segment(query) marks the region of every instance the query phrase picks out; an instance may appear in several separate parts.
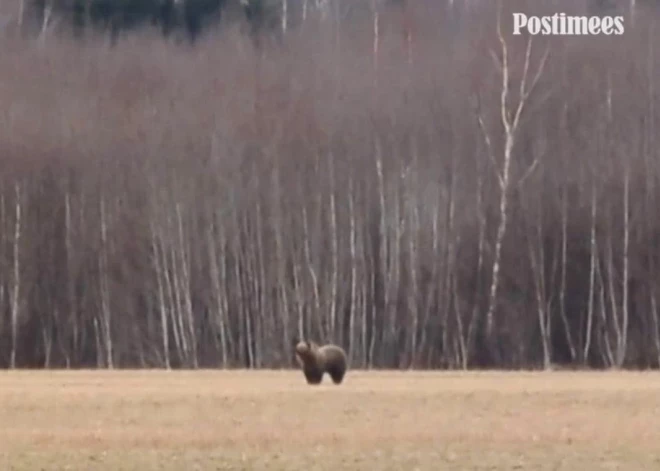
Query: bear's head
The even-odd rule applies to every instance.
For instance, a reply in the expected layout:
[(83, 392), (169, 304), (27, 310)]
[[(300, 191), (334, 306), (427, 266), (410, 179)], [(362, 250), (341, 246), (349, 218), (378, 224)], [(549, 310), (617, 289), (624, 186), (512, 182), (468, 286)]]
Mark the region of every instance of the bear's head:
[(309, 341), (301, 341), (296, 344), (295, 351), (300, 360), (307, 362), (311, 360), (316, 358), (316, 354), (319, 348), (319, 347), (316, 343)]
[(295, 348), (296, 353), (301, 356), (307, 356), (313, 349), (313, 345), (311, 342), (307, 341), (302, 341), (298, 342)]

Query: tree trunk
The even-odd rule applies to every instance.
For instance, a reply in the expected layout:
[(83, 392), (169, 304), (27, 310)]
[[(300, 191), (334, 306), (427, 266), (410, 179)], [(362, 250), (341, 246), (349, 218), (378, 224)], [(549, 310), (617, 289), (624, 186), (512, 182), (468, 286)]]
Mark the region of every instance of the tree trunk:
[(22, 213), (21, 209), (22, 205), (21, 188), (19, 183), (16, 183), (14, 188), (15, 192), (15, 210), (13, 248), (13, 272), (11, 298), (11, 340), (10, 369), (15, 369), (16, 365), (18, 338), (18, 331), (21, 288), (21, 281), (20, 277), (21, 271), (20, 254), (20, 250), (22, 231), (22, 221), (21, 217)]

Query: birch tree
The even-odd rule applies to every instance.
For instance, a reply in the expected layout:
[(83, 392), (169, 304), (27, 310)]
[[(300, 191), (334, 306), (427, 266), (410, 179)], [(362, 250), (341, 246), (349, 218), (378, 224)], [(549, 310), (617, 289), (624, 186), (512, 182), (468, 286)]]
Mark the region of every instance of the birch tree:
[[(501, 76), (500, 111), (501, 124), (504, 130), (501, 164), (497, 169), (497, 177), (499, 184), (500, 195), (499, 202), (499, 219), (495, 239), (488, 304), (486, 315), (486, 331), (490, 341), (494, 342), (495, 314), (497, 307), (498, 290), (500, 283), (500, 273), (502, 260), (502, 247), (506, 232), (509, 214), (508, 206), (511, 183), (511, 174), (514, 146), (518, 135), (523, 111), (543, 72), (549, 51), (546, 47), (533, 75), (530, 70), (532, 47), (533, 40), (531, 36), (527, 39), (524, 59), (524, 63), (519, 85), (518, 102), (515, 106), (511, 104), (511, 64), (509, 54), (509, 46), (503, 34), (501, 24), (501, 4), (498, 13), (497, 34), (501, 49), (501, 58), (498, 63)], [(487, 131), (483, 132), (489, 148), (492, 141)], [(483, 117), (479, 116), (480, 121), (483, 122)]]
[(21, 298), (21, 249), (23, 229), (22, 226), (22, 185), (17, 181), (14, 185), (14, 227), (12, 243), (12, 273), (10, 297), (11, 307), (11, 345), (10, 362), (9, 366), (12, 370), (16, 368), (20, 316)]

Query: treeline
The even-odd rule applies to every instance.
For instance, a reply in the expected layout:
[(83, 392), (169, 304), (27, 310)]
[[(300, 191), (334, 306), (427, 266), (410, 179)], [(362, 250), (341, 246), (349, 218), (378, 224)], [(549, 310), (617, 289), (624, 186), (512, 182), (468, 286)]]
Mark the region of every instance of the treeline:
[[(353, 367), (430, 368), (581, 366), (590, 367), (658, 367), (660, 360), (658, 301), (660, 294), (660, 149), (658, 140), (659, 12), (639, 5), (633, 18), (625, 7), (626, 33), (615, 37), (512, 37), (510, 7), (536, 15), (544, 12), (537, 2), (505, 2), (499, 38), (497, 1), (471, 8), (430, 1), (386, 4), (347, 21), (338, 9), (311, 19), (275, 43), (259, 43), (243, 31), (226, 29), (185, 49), (149, 35), (128, 36), (111, 48), (91, 41), (5, 39), (0, 47), (0, 364), (9, 367), (282, 367), (292, 365), (292, 343), (302, 337), (339, 343), (348, 349)], [(556, 2), (567, 13), (587, 12), (588, 2)]]
[(327, 18), (332, 12), (337, 13), (345, 20), (360, 15), (374, 7), (382, 8), (401, 7), (402, 1), (396, 0), (354, 2), (350, 0), (17, 0), (16, 22), (22, 36), (43, 38), (54, 35), (66, 35), (85, 40), (99, 36), (108, 38), (111, 44), (116, 44), (119, 39), (142, 31), (156, 31), (165, 39), (185, 39), (194, 44), (203, 33), (216, 32), (236, 24), (242, 24), (252, 37), (280, 37), (298, 28), (310, 19), (321, 17)]

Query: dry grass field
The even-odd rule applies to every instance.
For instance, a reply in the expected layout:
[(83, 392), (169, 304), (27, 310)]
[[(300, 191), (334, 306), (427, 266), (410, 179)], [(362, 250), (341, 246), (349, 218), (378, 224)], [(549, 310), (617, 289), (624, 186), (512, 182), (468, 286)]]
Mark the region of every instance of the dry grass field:
[(516, 470), (660, 470), (660, 373), (477, 373), (349, 372), (345, 384), (335, 387), (325, 378), (323, 386), (307, 387), (301, 374), (293, 371), (247, 372), (200, 371), (196, 372), (128, 371), (28, 372), (0, 372), (0, 470), (289, 470)]

